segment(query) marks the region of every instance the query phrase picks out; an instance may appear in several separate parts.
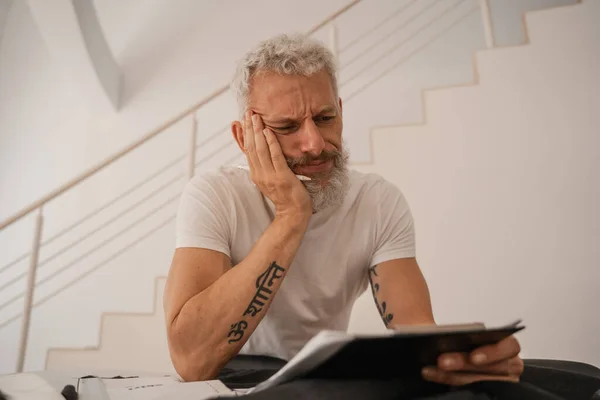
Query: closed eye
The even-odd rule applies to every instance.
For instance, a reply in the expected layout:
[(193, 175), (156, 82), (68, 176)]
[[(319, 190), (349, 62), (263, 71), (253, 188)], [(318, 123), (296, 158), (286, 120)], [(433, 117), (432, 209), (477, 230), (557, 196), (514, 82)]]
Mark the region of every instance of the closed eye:
[(289, 126), (275, 127), (271, 126), (270, 128), (277, 133), (291, 133), (295, 131), (298, 127), (295, 125), (287, 125)]

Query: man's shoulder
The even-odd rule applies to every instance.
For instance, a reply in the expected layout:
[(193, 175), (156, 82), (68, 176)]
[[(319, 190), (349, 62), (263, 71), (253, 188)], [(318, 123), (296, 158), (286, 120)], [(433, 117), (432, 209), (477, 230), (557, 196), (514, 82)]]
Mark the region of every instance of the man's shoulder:
[(188, 182), (188, 186), (197, 190), (215, 190), (219, 192), (226, 191), (237, 191), (252, 188), (253, 185), (249, 175), (249, 172), (235, 166), (224, 165), (211, 169), (205, 170), (197, 174)]
[(399, 192), (400, 188), (394, 183), (379, 173), (371, 172), (364, 172), (354, 169), (350, 169), (350, 180), (352, 185), (356, 188), (359, 193), (367, 194), (371, 197), (390, 190)]
[(370, 214), (379, 210), (384, 213), (394, 208), (399, 208), (403, 209), (408, 208), (408, 203), (403, 192), (398, 184), (382, 175), (374, 172), (363, 172), (355, 170), (350, 170), (351, 194), (348, 198), (351, 209), (368, 209)]

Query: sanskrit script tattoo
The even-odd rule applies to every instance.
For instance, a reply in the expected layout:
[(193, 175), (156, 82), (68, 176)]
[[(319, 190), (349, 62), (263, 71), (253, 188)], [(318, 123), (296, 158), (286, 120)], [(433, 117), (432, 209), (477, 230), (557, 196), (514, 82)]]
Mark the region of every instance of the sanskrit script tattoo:
[[(285, 270), (273, 261), (269, 267), (257, 278), (255, 285), (257, 289), (250, 303), (244, 312), (242, 317), (255, 317), (263, 308), (269, 300), (273, 293), (272, 287), (276, 279), (281, 279)], [(243, 319), (231, 325), (228, 335), (228, 343), (233, 343), (242, 339), (249, 323), (244, 319)]]
[(369, 279), (372, 292), (375, 303), (381, 317), (386, 327), (388, 327), (389, 323), (393, 320), (393, 313), (386, 313), (386, 309), (387, 305), (385, 301), (379, 303), (378, 297), (378, 293), (380, 289), (379, 283), (375, 281), (375, 278), (378, 278), (377, 271), (376, 272), (377, 265), (369, 270)]

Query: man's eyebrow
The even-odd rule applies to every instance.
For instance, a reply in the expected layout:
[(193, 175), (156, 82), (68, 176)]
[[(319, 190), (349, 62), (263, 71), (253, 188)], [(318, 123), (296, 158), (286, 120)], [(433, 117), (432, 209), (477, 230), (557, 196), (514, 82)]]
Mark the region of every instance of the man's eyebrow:
[(331, 113), (335, 113), (337, 112), (337, 108), (332, 106), (324, 106), (319, 113), (316, 114), (319, 115)]
[[(262, 118), (265, 123), (274, 124), (282, 124), (289, 125), (293, 124), (298, 123), (298, 120), (293, 118), (287, 117), (269, 117), (263, 115)], [(315, 116), (332, 113), (336, 113), (337, 111), (335, 107), (331, 106), (324, 106)]]
[(265, 123), (272, 124), (279, 124), (284, 125), (294, 124), (298, 122), (298, 121), (292, 118), (280, 118), (274, 117), (273, 119), (263, 116), (263, 120)]

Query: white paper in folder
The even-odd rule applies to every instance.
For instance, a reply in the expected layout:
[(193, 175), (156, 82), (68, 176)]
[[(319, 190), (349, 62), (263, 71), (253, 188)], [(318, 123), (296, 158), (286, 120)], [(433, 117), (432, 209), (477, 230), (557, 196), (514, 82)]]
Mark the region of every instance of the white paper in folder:
[(214, 380), (194, 382), (182, 382), (172, 377), (154, 377), (152, 378), (107, 379), (102, 379), (108, 396), (112, 400), (161, 400), (165, 399), (192, 400), (200, 400), (224, 396), (230, 396), (235, 395), (235, 392), (226, 387), (220, 380)]

